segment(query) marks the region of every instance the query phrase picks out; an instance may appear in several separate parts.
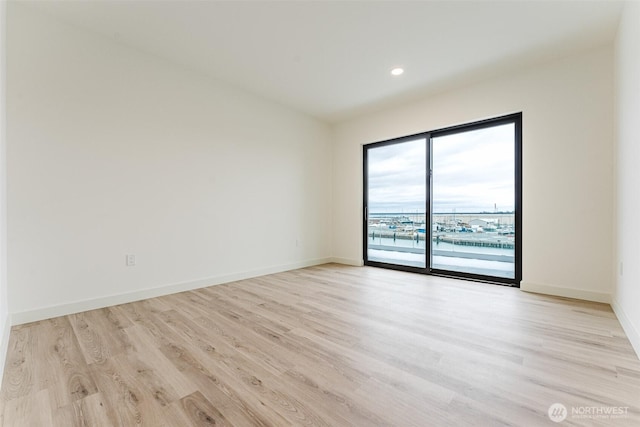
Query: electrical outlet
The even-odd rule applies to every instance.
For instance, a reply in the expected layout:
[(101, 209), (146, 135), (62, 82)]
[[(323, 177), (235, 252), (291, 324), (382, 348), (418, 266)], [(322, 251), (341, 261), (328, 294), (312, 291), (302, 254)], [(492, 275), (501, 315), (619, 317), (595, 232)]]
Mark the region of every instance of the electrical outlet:
[(135, 254), (127, 254), (126, 257), (126, 266), (135, 266), (136, 264), (136, 259)]
[(620, 276), (623, 276), (623, 262), (620, 262), (620, 266), (619, 268), (620, 272)]

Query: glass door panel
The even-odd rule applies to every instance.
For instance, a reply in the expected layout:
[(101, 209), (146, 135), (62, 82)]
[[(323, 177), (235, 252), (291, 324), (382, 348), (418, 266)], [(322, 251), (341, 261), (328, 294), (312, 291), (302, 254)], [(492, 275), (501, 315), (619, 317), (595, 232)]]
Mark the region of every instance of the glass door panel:
[(427, 146), (426, 138), (416, 138), (382, 145), (365, 146), (365, 241), (365, 262), (383, 263), (409, 267), (426, 268), (427, 228), (426, 214), (427, 198), (426, 154)]
[(516, 190), (515, 157), (516, 137), (514, 122), (494, 126), (431, 137), (432, 186), (431, 191), (431, 249), (430, 262), (432, 270), (454, 272), (511, 279), (516, 278), (515, 257), (516, 240), (515, 201)]

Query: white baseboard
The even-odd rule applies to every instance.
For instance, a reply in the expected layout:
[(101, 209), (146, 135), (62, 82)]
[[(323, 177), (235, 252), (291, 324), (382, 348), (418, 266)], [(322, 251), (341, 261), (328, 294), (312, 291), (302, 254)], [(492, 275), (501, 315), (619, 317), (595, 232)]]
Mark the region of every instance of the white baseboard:
[(611, 295), (607, 293), (589, 291), (578, 289), (561, 287), (552, 285), (540, 284), (522, 281), (520, 288), (523, 291), (542, 294), (565, 297), (579, 299), (589, 301), (605, 303), (611, 303)]
[(0, 343), (0, 384), (2, 384), (3, 377), (7, 354), (11, 328), (11, 318), (8, 312), (3, 320), (3, 327), (1, 332)]
[(175, 293), (241, 280), (301, 268), (333, 262), (331, 258), (323, 258), (319, 259), (309, 260), (289, 264), (269, 267), (245, 272), (241, 272), (179, 283), (169, 284), (122, 294), (113, 295), (52, 306), (43, 307), (26, 311), (11, 313), (11, 319), (12, 325), (22, 324), (75, 313), (112, 306)]
[(635, 351), (639, 359), (640, 357), (640, 331), (636, 328), (627, 315), (619, 303), (614, 299), (613, 299), (611, 303), (612, 308), (618, 319), (632, 346)]
[(353, 266), (363, 266), (364, 264), (362, 260), (358, 260), (345, 258), (337, 257), (332, 257), (331, 259), (330, 257), (330, 262), (335, 263)]

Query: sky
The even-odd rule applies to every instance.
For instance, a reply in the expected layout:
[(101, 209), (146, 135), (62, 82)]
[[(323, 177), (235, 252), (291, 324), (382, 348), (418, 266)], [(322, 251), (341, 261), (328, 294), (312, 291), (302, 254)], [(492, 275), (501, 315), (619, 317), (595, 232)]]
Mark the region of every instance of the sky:
[[(514, 124), (509, 124), (455, 134), (433, 139), (433, 213), (448, 212), (494, 212), (494, 207), (499, 211), (514, 211)], [(369, 209), (371, 213), (398, 212), (411, 213), (424, 212), (426, 193), (426, 140), (423, 138), (401, 143), (370, 149), (368, 155)]]

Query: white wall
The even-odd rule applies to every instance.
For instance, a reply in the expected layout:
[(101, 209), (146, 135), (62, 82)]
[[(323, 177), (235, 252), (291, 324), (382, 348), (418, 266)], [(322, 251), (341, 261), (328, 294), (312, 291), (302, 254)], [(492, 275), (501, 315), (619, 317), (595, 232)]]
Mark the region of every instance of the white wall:
[[(14, 322), (18, 323), (209, 284), (327, 261), (331, 251), (331, 129), (325, 124), (107, 39), (59, 22), (12, 2), (8, 12), (8, 265), (9, 295)], [(136, 267), (125, 267), (125, 257), (129, 252), (138, 256)]]
[(362, 191), (362, 145), (373, 142), (519, 111), (523, 111), (523, 289), (600, 301), (609, 301), (611, 291), (613, 198), (612, 142), (613, 136), (613, 48), (606, 47), (532, 68), (438, 95), (405, 106), (383, 111), (337, 125), (334, 150), (334, 256), (354, 264), (360, 263), (363, 257), (361, 245)]
[(7, 297), (7, 273), (6, 238), (7, 234), (6, 207), (6, 93), (6, 23), (7, 1), (0, 1), (0, 384), (2, 381), (11, 323), (9, 316)]
[[(628, 2), (624, 8), (616, 43), (616, 92), (617, 186), (616, 222), (617, 258), (614, 268), (617, 273), (613, 296), (613, 307), (638, 355), (640, 355), (640, 222), (638, 215), (640, 211), (640, 27), (640, 2)], [(619, 263), (623, 263), (622, 272)]]

